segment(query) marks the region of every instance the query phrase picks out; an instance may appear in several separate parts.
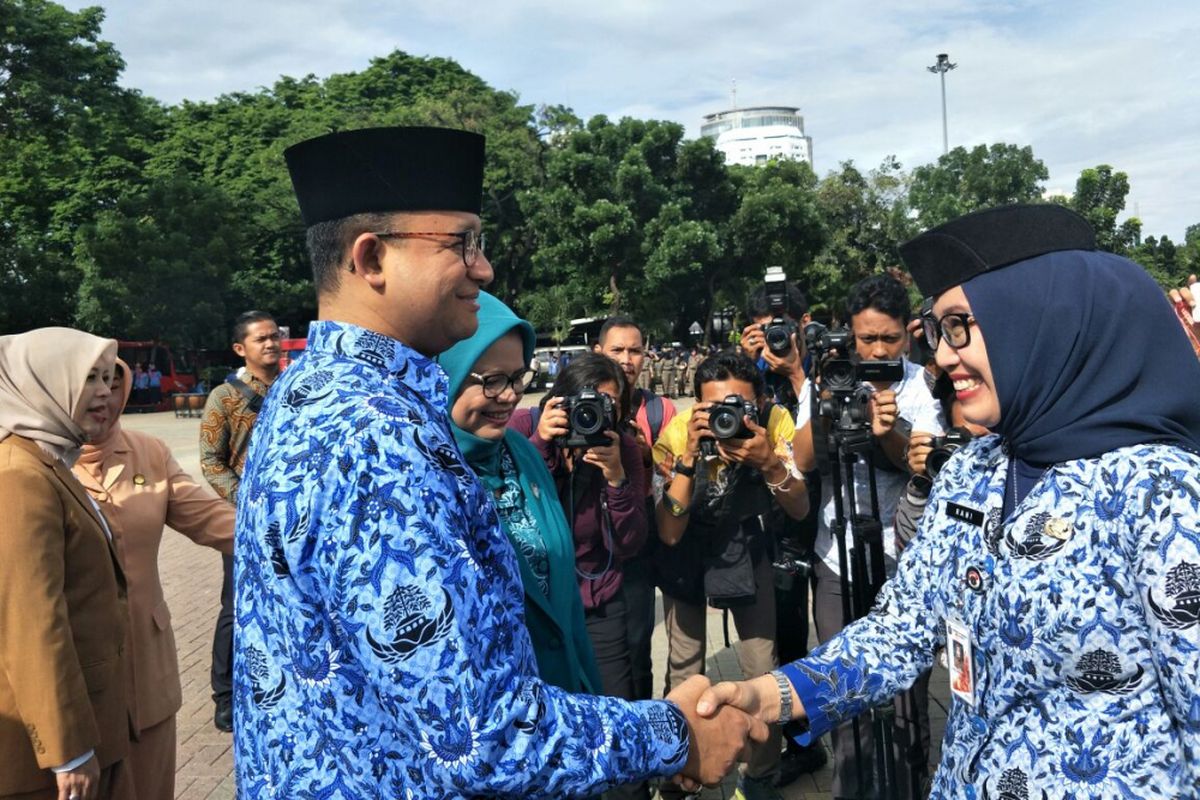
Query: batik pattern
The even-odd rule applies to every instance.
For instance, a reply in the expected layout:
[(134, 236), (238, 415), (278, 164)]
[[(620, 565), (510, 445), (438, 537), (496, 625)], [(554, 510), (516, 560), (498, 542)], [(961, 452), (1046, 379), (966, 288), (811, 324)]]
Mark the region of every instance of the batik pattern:
[(965, 446), (939, 475), (918, 535), (903, 554), (897, 576), (883, 588), (874, 611), (803, 660), (785, 668), (807, 708), (813, 736), (908, 687), (945, 643), (944, 621), (952, 616), (972, 631), (976, 706), (953, 698), (933, 798), (1196, 798), (1200, 785), (1200, 456), (1169, 446), (1136, 446), (1052, 467), (1006, 522), (1000, 521), (1008, 459), (995, 436)]
[(523, 618), (523, 595), (517, 563), (491, 503), (453, 442), (446, 413), (446, 377), (437, 365), (396, 341), (350, 325), (320, 322), (310, 329), (308, 349), (276, 382), (258, 420), (241, 486), (236, 552), (235, 743), (238, 789), (240, 798), (380, 798), (561, 797), (596, 793), (608, 785), (680, 771), (688, 752), (686, 721), (674, 705), (571, 695), (541, 682)]

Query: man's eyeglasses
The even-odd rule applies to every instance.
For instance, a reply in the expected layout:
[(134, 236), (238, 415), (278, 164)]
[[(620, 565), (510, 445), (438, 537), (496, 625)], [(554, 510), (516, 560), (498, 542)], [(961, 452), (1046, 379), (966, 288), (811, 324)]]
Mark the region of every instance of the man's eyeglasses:
[(497, 373), (482, 375), (472, 372), (467, 375), (481, 386), (485, 397), (492, 399), (498, 399), (510, 386), (516, 394), (521, 395), (526, 391), (532, 382), (536, 373), (533, 369), (527, 368), (511, 375), (506, 375)]
[(469, 268), (474, 265), (479, 255), (485, 253), (487, 239), (486, 234), (478, 233), (472, 229), (458, 232), (393, 232), (387, 231), (370, 233), (380, 238), (425, 238), (445, 236), (452, 236), (460, 239), (464, 265)]
[(943, 337), (952, 348), (958, 349), (970, 345), (970, 325), (976, 321), (971, 313), (948, 313), (937, 320), (931, 312), (922, 315), (922, 321), (924, 333), (929, 346), (935, 351)]

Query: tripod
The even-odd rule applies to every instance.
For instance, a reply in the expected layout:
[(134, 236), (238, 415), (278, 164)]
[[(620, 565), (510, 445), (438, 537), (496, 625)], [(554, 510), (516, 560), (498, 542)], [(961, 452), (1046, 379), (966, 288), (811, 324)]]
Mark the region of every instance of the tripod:
[[(870, 611), (887, 576), (875, 470), (875, 444), (865, 410), (869, 395), (859, 388), (848, 391), (835, 391), (833, 401), (823, 404), (821, 413), (831, 422), (826, 443), (835, 518), (830, 529), (837, 547), (843, 628)], [(913, 723), (915, 703), (911, 690), (901, 696), (900, 703), (906, 729), (896, 738), (895, 709), (891, 702), (870, 709), (868, 713), (873, 759), (866, 764), (861, 715), (851, 721), (856, 785), (858, 798), (887, 798), (896, 800), (905, 797), (897, 770), (896, 744), (899, 737), (901, 758), (906, 763), (912, 798), (921, 797), (925, 755)], [(857, 497), (855, 463), (864, 464), (867, 480), (868, 498)]]

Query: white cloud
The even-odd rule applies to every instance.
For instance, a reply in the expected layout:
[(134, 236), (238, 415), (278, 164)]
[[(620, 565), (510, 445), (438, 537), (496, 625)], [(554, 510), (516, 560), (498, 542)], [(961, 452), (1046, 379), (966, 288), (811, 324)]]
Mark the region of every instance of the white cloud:
[(584, 117), (594, 114), (650, 116), (678, 120), (697, 136), (702, 115), (730, 105), (730, 82), (736, 78), (738, 105), (800, 105), (821, 173), (850, 158), (866, 168), (895, 153), (908, 168), (933, 160), (942, 152), (939, 79), (925, 70), (942, 51), (960, 66), (946, 77), (951, 145), (1002, 142), (1030, 144), (1051, 170), (1050, 186), (1071, 189), (1079, 169), (1105, 162), (1127, 172), (1147, 232), (1181, 239), (1186, 226), (1200, 221), (1200, 161), (1195, 139), (1200, 127), (1200, 61), (1192, 54), (1200, 33), (1200, 7), (1191, 0), (1171, 0), (1148, 7), (1114, 1), (1061, 0), (1052, 4), (1025, 0), (846, 0), (836, 3), (610, 0), (600, 3), (577, 0), (444, 0), (440, 3), (258, 0), (188, 4), (155, 0), (110, 0), (105, 33), (128, 61), (125, 83), (167, 102), (210, 99), (223, 92), (250, 91), (286, 76), (357, 71), (394, 49), (453, 58), (497, 88), (517, 91), (525, 102), (567, 103)]

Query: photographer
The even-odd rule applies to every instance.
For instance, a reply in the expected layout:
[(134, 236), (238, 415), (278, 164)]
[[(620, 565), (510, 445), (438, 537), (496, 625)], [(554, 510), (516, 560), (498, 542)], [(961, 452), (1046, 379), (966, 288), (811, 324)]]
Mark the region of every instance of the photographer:
[[(588, 352), (577, 354), (560, 373), (550, 394), (543, 399), (540, 409), (517, 409), (508, 425), (527, 437), (541, 455), (554, 480), (574, 538), (576, 571), (588, 631), (605, 695), (635, 700), (632, 654), (627, 631), (628, 611), (623, 586), (623, 562), (639, 554), (647, 535), (645, 500), (649, 478), (638, 443), (628, 427), (626, 376), (616, 363), (600, 353)], [(606, 797), (650, 797), (645, 783), (616, 787)]]
[[(738, 632), (737, 658), (745, 676), (763, 675), (777, 665), (775, 642), (775, 601), (771, 543), (761, 527), (760, 517), (776, 504), (792, 518), (801, 518), (809, 511), (806, 487), (792, 457), (793, 422), (787, 410), (766, 400), (761, 374), (749, 358), (727, 350), (700, 363), (693, 381), (697, 404), (676, 416), (664, 430), (654, 448), (655, 464), (671, 478), (656, 511), (659, 537), (666, 546), (659, 551), (658, 571), (669, 647), (667, 690), (704, 671), (707, 606), (729, 609)], [(778, 729), (766, 745), (752, 752), (742, 792), (748, 797), (770, 796), (781, 750)]]
[[(807, 298), (795, 283), (787, 282), (779, 285), (778, 289), (767, 283), (755, 289), (748, 299), (747, 316), (751, 322), (743, 329), (740, 341), (741, 351), (755, 362), (765, 377), (766, 393), (775, 402), (791, 410), (794, 419), (799, 416), (798, 405), (807, 405), (809, 384), (806, 363), (808, 359), (804, 347), (803, 329), (811, 320)], [(774, 348), (767, 346), (767, 330), (777, 318), (790, 339), (790, 346), (785, 348), (783, 340)], [(783, 294), (782, 299), (771, 294)], [(803, 413), (807, 419), (807, 407)]]
[[(846, 307), (855, 355), (860, 362), (901, 361), (904, 377), (895, 383), (878, 382), (861, 384), (870, 394), (866, 409), (874, 456), (874, 475), (860, 455), (855, 455), (853, 490), (860, 509), (845, 509), (846, 518), (871, 511), (866, 507), (874, 478), (888, 573), (894, 572), (897, 555), (893, 523), (899, 501), (908, 478), (907, 452), (909, 431), (918, 430), (940, 435), (945, 427), (943, 412), (926, 385), (923, 368), (903, 358), (908, 348), (907, 326), (911, 316), (907, 291), (895, 278), (883, 274), (864, 279), (852, 288)], [(833, 532), (837, 514), (831, 485), (823, 486), (821, 511), (815, 552), (819, 561), (813, 566), (816, 583), (813, 610), (819, 640), (824, 643), (838, 633), (849, 620), (845, 619), (838, 548)], [(860, 726), (858, 749), (861, 760), (856, 764), (853, 726), (848, 722), (832, 731), (834, 758), (833, 795), (846, 797), (867, 796), (867, 788), (858, 786), (859, 769), (869, 775), (873, 761), (873, 745), (869, 730)], [(811, 444), (811, 437), (798, 437), (798, 449)], [(853, 540), (847, 535), (847, 560), (853, 556)], [(806, 425), (808, 408), (801, 408)]]
[(639, 553), (625, 560), (623, 567), (623, 586), (627, 607), (628, 639), (632, 657), (634, 697), (638, 699), (652, 699), (653, 693), (652, 657), (651, 647), (655, 618), (655, 587), (653, 581), (653, 555), (657, 542), (653, 516), (655, 488), (663, 479), (653, 471), (651, 448), (664, 427), (677, 412), (672, 401), (651, 391), (645, 381), (647, 358), (644, 333), (638, 323), (629, 316), (614, 316), (605, 321), (599, 332), (595, 350), (613, 360), (624, 373), (631, 400), (629, 404), (632, 429), (642, 450), (643, 462), (648, 474), (646, 499), (648, 531), (645, 544)]
[[(781, 269), (770, 268), (762, 283), (748, 296), (747, 318), (752, 322), (743, 329), (740, 342), (741, 351), (755, 361), (764, 378), (767, 396), (790, 411), (797, 422), (797, 439), (794, 443), (794, 458), (805, 476), (811, 510), (803, 519), (795, 520), (781, 513), (768, 513), (764, 521), (777, 542), (797, 555), (796, 563), (809, 568), (816, 534), (821, 492), (821, 475), (815, 468), (814, 450), (809, 429), (799, 430), (811, 414), (810, 356), (806, 351), (803, 330), (812, 320), (806, 295), (795, 282), (786, 282)], [(778, 582), (776, 594), (778, 656), (784, 662), (800, 659), (808, 653), (810, 603), (808, 575), (798, 573)], [(789, 737), (781, 763), (779, 786), (787, 786), (801, 775), (820, 769), (828, 759), (820, 743), (802, 747)], [(768, 332), (775, 346), (768, 347)]]

